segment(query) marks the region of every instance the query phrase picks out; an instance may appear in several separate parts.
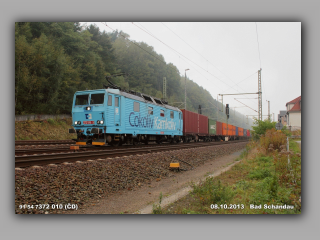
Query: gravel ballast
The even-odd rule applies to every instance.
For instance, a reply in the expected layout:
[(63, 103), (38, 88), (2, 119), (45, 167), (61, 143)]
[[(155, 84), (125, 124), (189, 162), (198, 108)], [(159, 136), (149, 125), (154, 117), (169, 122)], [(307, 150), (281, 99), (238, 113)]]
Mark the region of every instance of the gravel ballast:
[[(183, 169), (187, 170), (191, 170), (209, 160), (230, 154), (245, 148), (246, 143), (238, 143), (230, 145), (224, 145), (178, 150), (117, 158), (78, 162), (71, 164), (48, 165), (41, 167), (32, 167), (21, 170), (15, 170), (15, 214), (46, 214), (67, 213), (74, 210), (58, 209), (52, 209), (52, 206), (66, 206), (69, 204), (77, 205), (77, 207), (83, 209), (90, 205), (94, 201), (103, 198), (107, 198), (109, 194), (115, 193), (121, 191), (131, 191), (138, 188), (143, 184), (149, 183), (154, 180), (170, 177), (172, 171), (168, 169), (171, 162), (180, 162)], [(48, 209), (39, 209), (40, 204), (47, 204)], [(181, 171), (174, 174), (188, 174), (188, 171)], [(28, 209), (27, 205), (34, 207)], [(19, 208), (25, 204), (25, 208)]]

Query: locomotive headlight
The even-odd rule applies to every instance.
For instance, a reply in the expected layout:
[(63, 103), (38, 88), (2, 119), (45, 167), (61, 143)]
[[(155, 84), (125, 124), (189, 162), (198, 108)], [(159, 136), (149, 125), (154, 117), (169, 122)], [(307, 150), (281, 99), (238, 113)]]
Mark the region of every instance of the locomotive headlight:
[(80, 125), (81, 125), (81, 121), (78, 121), (77, 124)]
[(100, 124), (100, 120), (97, 120), (97, 124)]
[(74, 124), (77, 125), (77, 121), (75, 121)]
[(103, 120), (102, 121), (101, 119), (100, 124), (103, 124)]
[(91, 109), (90, 105), (89, 107), (86, 107), (86, 110), (91, 110)]

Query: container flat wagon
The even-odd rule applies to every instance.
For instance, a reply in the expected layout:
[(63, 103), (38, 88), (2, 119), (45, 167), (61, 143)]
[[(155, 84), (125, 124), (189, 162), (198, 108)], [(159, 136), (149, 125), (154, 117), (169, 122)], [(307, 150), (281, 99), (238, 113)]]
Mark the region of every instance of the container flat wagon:
[(208, 126), (208, 117), (200, 114), (196, 113), (183, 109), (181, 109), (183, 116), (183, 136), (182, 138), (184, 142), (191, 142), (189, 141), (193, 140), (196, 142), (200, 140), (200, 139), (205, 140), (208, 135), (209, 135)]

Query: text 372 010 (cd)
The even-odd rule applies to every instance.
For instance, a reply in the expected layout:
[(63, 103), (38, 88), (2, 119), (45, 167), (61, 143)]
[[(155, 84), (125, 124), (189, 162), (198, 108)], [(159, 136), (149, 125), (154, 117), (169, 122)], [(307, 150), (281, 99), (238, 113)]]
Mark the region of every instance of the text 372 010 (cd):
[(34, 204), (28, 205), (30, 204), (19, 205), (19, 208), (22, 209), (41, 209), (45, 210), (54, 209), (74, 210), (78, 210), (78, 206), (77, 204), (73, 204), (69, 203), (67, 204), (38, 204), (32, 205)]

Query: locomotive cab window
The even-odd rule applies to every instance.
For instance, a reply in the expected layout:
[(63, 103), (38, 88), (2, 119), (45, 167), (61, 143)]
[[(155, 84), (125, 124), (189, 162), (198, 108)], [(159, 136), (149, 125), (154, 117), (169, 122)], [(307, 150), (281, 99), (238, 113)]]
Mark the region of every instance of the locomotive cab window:
[(174, 112), (172, 111), (170, 111), (170, 118), (172, 118), (173, 120), (174, 116)]
[(108, 106), (112, 106), (112, 95), (108, 95)]
[(91, 94), (91, 97), (90, 104), (103, 104), (104, 102), (104, 94)]
[(119, 107), (119, 97), (115, 97), (115, 107)]
[(75, 105), (87, 105), (88, 103), (88, 99), (89, 95), (87, 94), (85, 95), (77, 95), (76, 98)]
[(136, 102), (134, 102), (134, 110), (135, 112), (139, 112), (140, 110), (140, 103)]
[(149, 115), (153, 115), (153, 107), (149, 107), (148, 105), (148, 113)]
[(165, 111), (162, 109), (160, 109), (160, 116), (163, 117), (165, 116)]

